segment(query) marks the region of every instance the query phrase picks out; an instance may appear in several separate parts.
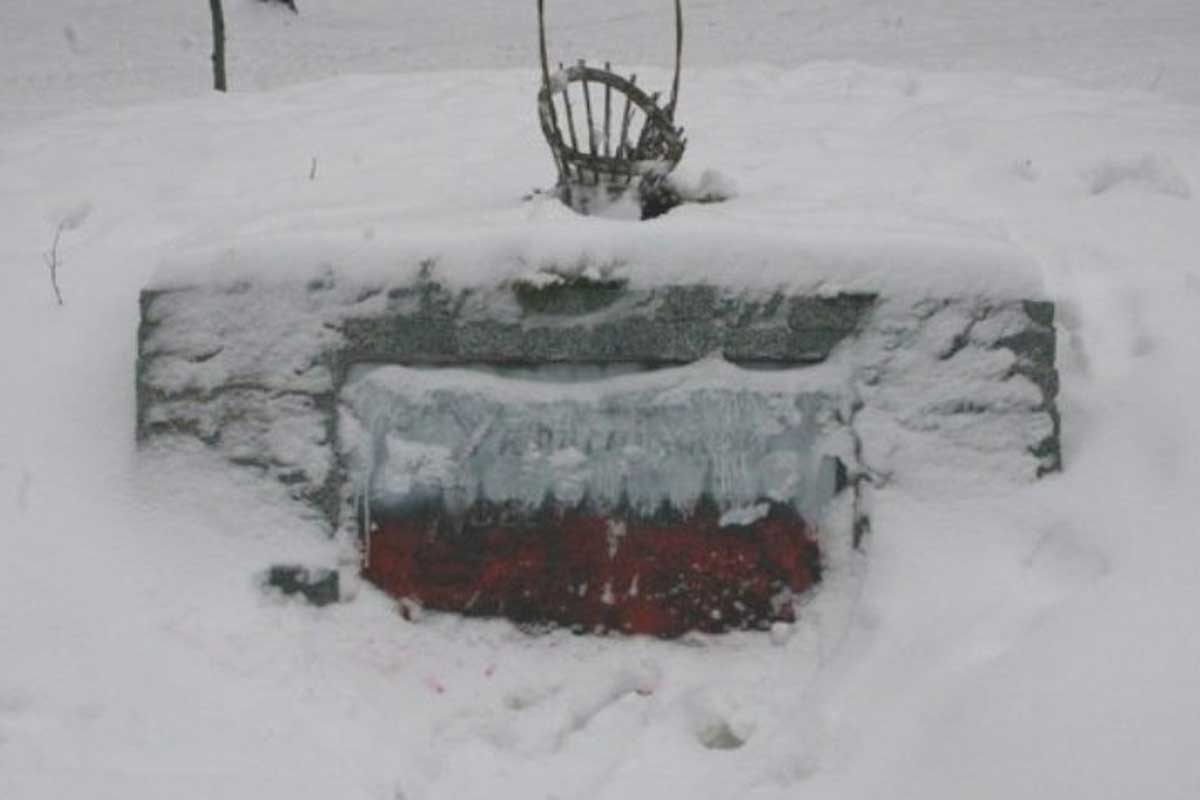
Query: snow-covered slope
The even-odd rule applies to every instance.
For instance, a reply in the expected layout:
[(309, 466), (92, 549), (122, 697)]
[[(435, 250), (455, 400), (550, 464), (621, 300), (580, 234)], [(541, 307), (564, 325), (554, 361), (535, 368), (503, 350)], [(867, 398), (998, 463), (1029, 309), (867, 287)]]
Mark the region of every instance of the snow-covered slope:
[[(848, 59), (906, 69), (999, 72), (1051, 76), (1095, 87), (1148, 90), (1191, 102), (1200, 102), (1195, 76), (1200, 68), (1200, 17), (1192, 0), (953, 0), (742, 0), (686, 0), (688, 65), (707, 67), (756, 62), (792, 67), (812, 61)], [(534, 67), (536, 56), (535, 0), (298, 0), (299, 16), (258, 0), (224, 0), (229, 32), (230, 81), (233, 91), (253, 91), (346, 74)], [(0, 53), (4, 54), (5, 81), (0, 82), (0, 126), (101, 104), (197, 96), (211, 86), (208, 4), (202, 0), (6, 0), (0, 6)], [(650, 63), (666, 67), (672, 56), (670, 0), (547, 0), (554, 59), (609, 58), (617, 65)], [(683, 106), (702, 106), (705, 97), (684, 84)]]
[[(344, 78), (228, 97), (198, 96), (207, 78), (203, 3), (7, 1), (0, 10), (0, 266), (0, 798), (487, 797), (1192, 798), (1200, 791), (1200, 768), (1191, 751), (1200, 734), (1199, 540), (1200, 429), (1191, 398), (1200, 387), (1200, 212), (1200, 109), (1128, 87), (1195, 99), (1198, 12), (1189, 1), (1123, 6), (1074, 2), (832, 4), (824, 10), (791, 3), (692, 4), (697, 68), (684, 87), (691, 176), (712, 167), (738, 181), (739, 197), (724, 206), (680, 209), (662, 225), (744, 222), (946, 233), (1006, 243), (1035, 261), (1060, 311), (1066, 472), (1028, 488), (896, 481), (873, 494), (875, 531), (853, 608), (815, 607), (793, 631), (683, 643), (525, 636), (504, 624), (433, 618), (407, 625), (374, 590), (321, 612), (261, 596), (252, 574), (275, 560), (332, 561), (332, 547), (265, 486), (247, 485), (198, 453), (187, 463), (133, 452), (136, 295), (163, 258), (233, 236), (290, 240), (314, 227), (359, 228), (363, 242), (405, 226), (416, 232), (556, 212), (519, 198), (553, 174), (535, 128), (524, 18), (495, 3), (447, 24), (443, 4), (365, 2), (348, 12), (312, 1), (295, 20), (255, 3), (232, 4), (231, 21), (261, 36), (261, 61), (235, 64), (235, 85), (282, 84), (335, 72), (514, 64), (519, 70)], [(924, 71), (930, 66), (1044, 73), (1108, 88), (1099, 93), (1044, 79)], [(65, 306), (56, 306), (42, 257), (65, 220), (58, 251)], [(848, 63), (799, 64), (810, 52), (900, 65), (890, 70)], [(108, 103), (198, 95), (131, 109)], [(485, 116), (471, 99), (482, 84), (493, 98)], [(306, 30), (307, 56), (281, 42)], [(625, 45), (641, 59), (650, 41), (635, 38)]]

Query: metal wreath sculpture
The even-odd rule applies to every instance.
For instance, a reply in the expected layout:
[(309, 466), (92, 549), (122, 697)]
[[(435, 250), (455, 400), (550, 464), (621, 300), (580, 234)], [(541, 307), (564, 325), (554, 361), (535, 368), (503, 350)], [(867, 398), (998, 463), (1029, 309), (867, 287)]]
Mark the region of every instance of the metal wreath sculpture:
[[(550, 147), (558, 173), (558, 188), (565, 202), (586, 214), (590, 187), (603, 187), (612, 195), (619, 195), (636, 184), (644, 196), (655, 189), (680, 161), (686, 146), (682, 128), (675, 126), (674, 117), (678, 99), (683, 41), (682, 0), (674, 0), (676, 23), (675, 71), (669, 102), (659, 107), (660, 92), (648, 94), (636, 85), (637, 76), (624, 77), (611, 71), (611, 64), (606, 63), (603, 69), (590, 66), (584, 61), (550, 72), (545, 21), (545, 0), (538, 0), (540, 58), (543, 76), (538, 102), (541, 128)], [(572, 91), (582, 98), (585, 133), (577, 131), (577, 114), (572, 101)], [(602, 111), (593, 106), (592, 85), (603, 86)], [(621, 106), (619, 116), (614, 117), (614, 105)]]

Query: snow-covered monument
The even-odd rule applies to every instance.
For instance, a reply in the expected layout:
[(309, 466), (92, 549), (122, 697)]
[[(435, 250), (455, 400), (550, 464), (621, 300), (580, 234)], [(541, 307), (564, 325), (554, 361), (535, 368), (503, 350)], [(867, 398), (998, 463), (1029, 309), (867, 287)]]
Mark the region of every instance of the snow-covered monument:
[[(387, 240), (355, 260), (328, 255), (356, 233), (317, 230), (299, 246), (246, 240), (179, 255), (143, 293), (137, 377), (139, 441), (150, 446), (198, 439), (238, 467), (285, 485), (298, 506), (361, 550), (363, 575), (387, 591), (430, 608), (599, 630), (663, 635), (760, 627), (795, 616), (798, 600), (831, 571), (847, 571), (869, 525), (871, 486), (888, 481), (1003, 481), (1030, 481), (1060, 466), (1054, 307), (1042, 295), (1036, 266), (1015, 247), (970, 237), (856, 228), (853, 237), (794, 229), (786, 224), (717, 215), (697, 221), (676, 214), (652, 223), (553, 219), (482, 231)], [(579, 209), (629, 190), (658, 203), (684, 145), (674, 121), (679, 73), (665, 107), (630, 82), (584, 65), (551, 71), (543, 28), (539, 115), (553, 153), (563, 200)]]

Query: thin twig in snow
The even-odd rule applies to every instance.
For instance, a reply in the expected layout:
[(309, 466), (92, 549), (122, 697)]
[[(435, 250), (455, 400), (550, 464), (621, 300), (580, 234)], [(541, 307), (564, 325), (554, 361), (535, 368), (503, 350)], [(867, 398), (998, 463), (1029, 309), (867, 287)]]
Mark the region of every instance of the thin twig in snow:
[(1160, 66), (1148, 87), (1150, 91), (1156, 91), (1165, 72), (1165, 66)]
[(57, 270), (60, 263), (57, 250), (63, 230), (67, 227), (67, 222), (64, 220), (57, 225), (51, 248), (44, 255), (44, 260), (49, 270), (51, 284), (58, 304), (59, 306), (63, 306), (64, 302), (57, 279)]

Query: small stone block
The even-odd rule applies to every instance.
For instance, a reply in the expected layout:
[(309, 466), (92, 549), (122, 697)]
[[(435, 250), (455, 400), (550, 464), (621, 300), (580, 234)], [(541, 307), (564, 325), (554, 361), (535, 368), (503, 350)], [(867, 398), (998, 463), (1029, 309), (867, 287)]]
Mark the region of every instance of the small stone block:
[(336, 571), (326, 568), (311, 568), (295, 565), (273, 565), (266, 574), (265, 585), (277, 589), (287, 596), (300, 595), (310, 604), (321, 607), (338, 602), (340, 596), (339, 587), (339, 576)]

